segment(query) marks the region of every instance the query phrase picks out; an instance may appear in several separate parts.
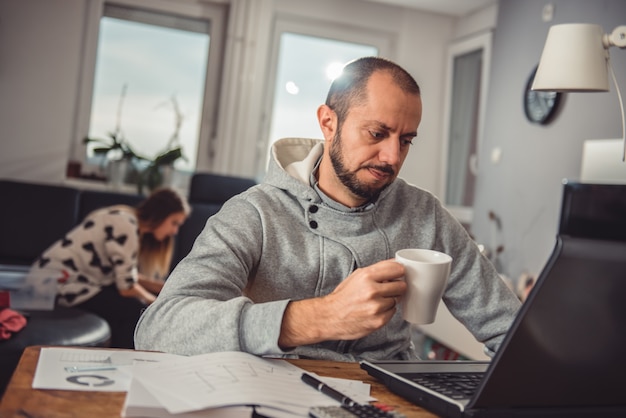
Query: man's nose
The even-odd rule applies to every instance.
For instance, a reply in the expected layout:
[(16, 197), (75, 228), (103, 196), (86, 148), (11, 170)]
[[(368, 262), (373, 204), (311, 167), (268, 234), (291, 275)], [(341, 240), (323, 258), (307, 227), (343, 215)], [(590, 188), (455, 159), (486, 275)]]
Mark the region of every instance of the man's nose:
[(379, 153), (379, 157), (380, 161), (388, 164), (394, 166), (398, 164), (401, 158), (400, 142), (398, 138), (391, 137), (381, 143), (381, 149)]

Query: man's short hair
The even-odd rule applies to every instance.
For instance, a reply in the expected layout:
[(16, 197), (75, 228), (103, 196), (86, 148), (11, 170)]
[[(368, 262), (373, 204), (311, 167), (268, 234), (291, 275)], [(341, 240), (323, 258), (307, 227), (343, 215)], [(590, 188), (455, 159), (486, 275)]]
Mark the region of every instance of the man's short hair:
[(351, 61), (345, 65), (340, 76), (333, 81), (330, 87), (325, 104), (331, 108), (337, 115), (339, 128), (346, 117), (350, 107), (364, 103), (367, 99), (367, 83), (372, 74), (379, 71), (383, 71), (390, 74), (395, 84), (407, 93), (411, 94), (420, 95), (420, 90), (419, 86), (415, 80), (408, 72), (398, 65), (388, 59), (377, 57), (363, 57)]

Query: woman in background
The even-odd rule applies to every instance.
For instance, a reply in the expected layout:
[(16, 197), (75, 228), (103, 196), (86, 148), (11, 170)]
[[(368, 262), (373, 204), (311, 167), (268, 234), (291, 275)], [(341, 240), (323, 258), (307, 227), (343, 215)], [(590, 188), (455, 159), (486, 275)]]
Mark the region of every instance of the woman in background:
[(173, 251), (174, 237), (190, 212), (189, 206), (185, 199), (172, 189), (163, 188), (155, 191), (135, 207), (121, 205), (105, 207), (91, 212), (83, 221), (45, 251), (32, 265), (28, 278), (31, 283), (43, 282), (35, 278), (54, 279), (57, 284), (56, 305), (78, 308), (95, 313), (107, 321), (111, 329), (111, 347), (134, 348), (133, 337), (134, 329), (143, 308), (154, 301), (161, 289), (169, 271)]

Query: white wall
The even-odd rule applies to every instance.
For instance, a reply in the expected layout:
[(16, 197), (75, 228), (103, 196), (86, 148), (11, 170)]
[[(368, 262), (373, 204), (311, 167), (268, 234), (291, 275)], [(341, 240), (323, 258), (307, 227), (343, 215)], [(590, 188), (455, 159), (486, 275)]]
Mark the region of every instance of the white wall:
[(458, 39), (469, 37), (477, 33), (483, 32), (486, 30), (494, 30), (497, 24), (498, 4), (496, 4), (483, 8), (485, 9), (478, 10), (460, 19), (455, 26), (455, 38)]
[(79, 53), (81, 46), (84, 5), (84, 0), (47, 1), (43, 0), (3, 0), (0, 5), (0, 177), (47, 182), (60, 182), (63, 178), (72, 140), (75, 106), (79, 76)]

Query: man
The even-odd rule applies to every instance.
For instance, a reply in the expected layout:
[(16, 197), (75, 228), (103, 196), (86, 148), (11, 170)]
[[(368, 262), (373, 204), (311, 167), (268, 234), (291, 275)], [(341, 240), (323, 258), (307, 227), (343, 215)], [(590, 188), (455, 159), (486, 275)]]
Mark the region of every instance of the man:
[(317, 116), (325, 141), (289, 138), (278, 141), (272, 149), (272, 158), (265, 182), (229, 200), (218, 214), (210, 218), (189, 255), (174, 270), (158, 298), (144, 313), (136, 329), (136, 348), (190, 355), (216, 351), (238, 350), (260, 355), (294, 356), (349, 361), (361, 359), (414, 359), (418, 357), (411, 342), (409, 324), (403, 320), (395, 301), (406, 291), (403, 266), (392, 260), (396, 251), (403, 248), (431, 248), (450, 254), (454, 260), (444, 299), (449, 309), (492, 352), (497, 349), (520, 304), (500, 279), (492, 265), (483, 257), (464, 229), (432, 195), (397, 178), (421, 119), (422, 106), (418, 84), (406, 71), (388, 60), (370, 57), (351, 61), (331, 87), (325, 104), (318, 108)]

